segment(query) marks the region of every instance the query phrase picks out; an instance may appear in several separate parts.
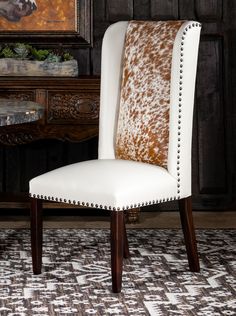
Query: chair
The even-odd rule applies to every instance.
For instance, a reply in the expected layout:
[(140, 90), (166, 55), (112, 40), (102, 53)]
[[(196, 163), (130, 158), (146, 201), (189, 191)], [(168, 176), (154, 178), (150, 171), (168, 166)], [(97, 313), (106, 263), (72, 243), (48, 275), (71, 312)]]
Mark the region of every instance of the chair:
[(101, 209), (110, 210), (111, 216), (111, 267), (113, 292), (121, 292), (123, 258), (130, 257), (124, 221), (124, 211), (128, 209), (175, 200), (179, 201), (179, 208), (190, 270), (194, 272), (199, 272), (199, 262), (192, 216), (191, 195), (191, 147), (193, 106), (199, 39), (201, 24), (190, 21), (177, 21), (155, 22), (134, 21), (115, 23), (108, 28), (103, 39), (102, 56), (100, 115), (99, 130), (99, 159), (72, 164), (38, 176), (30, 181), (31, 211), (31, 238), (33, 270), (34, 274), (41, 274), (42, 258), (42, 199)]

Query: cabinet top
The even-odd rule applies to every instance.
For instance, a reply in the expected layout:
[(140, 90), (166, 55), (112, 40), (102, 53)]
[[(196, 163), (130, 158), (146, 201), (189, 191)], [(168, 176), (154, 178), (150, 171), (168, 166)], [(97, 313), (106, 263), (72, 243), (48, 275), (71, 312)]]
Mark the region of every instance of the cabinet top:
[(29, 101), (7, 100), (9, 99), (0, 99), (0, 126), (7, 126), (16, 124), (20, 124), (27, 123), (38, 120), (43, 117), (44, 111), (44, 107), (41, 105), (37, 103)]
[(58, 86), (69, 87), (67, 88), (74, 87), (83, 87), (89, 89), (89, 88), (96, 89), (100, 88), (100, 76), (80, 76), (76, 78), (58, 77), (0, 77), (0, 88), (17, 88), (21, 87), (22, 88), (27, 87), (38, 88), (42, 88)]

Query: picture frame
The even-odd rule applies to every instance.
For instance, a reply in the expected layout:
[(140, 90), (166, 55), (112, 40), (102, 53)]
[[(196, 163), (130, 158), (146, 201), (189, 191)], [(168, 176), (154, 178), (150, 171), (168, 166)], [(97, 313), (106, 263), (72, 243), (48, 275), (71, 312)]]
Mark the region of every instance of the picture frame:
[[(54, 46), (58, 45), (67, 46), (92, 46), (92, 22), (93, 0), (69, 0), (65, 1), (61, 0), (25, 0), (25, 5), (21, 6), (22, 11), (11, 10), (15, 0), (9, 0), (9, 10), (1, 10), (1, 0), (0, 1), (0, 42), (8, 43), (9, 42), (18, 42), (22, 41), (40, 45)], [(2, 4), (6, 7), (6, 0)]]

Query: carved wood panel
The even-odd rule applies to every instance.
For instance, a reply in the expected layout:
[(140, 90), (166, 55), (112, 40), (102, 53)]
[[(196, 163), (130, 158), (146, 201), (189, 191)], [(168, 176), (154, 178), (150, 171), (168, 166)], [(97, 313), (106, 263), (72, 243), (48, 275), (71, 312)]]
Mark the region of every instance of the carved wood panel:
[(37, 127), (33, 128), (30, 128), (33, 130), (29, 130), (29, 128), (25, 130), (21, 127), (3, 127), (0, 134), (0, 144), (11, 146), (14, 145), (20, 145), (27, 144), (36, 140), (39, 139), (39, 135), (37, 132)]
[(59, 92), (55, 91), (50, 91), (48, 94), (48, 112), (47, 119), (48, 123), (67, 124), (98, 124), (99, 108), (99, 95), (92, 93), (82, 93), (62, 91)]
[(36, 123), (25, 124), (12, 126), (2, 127), (0, 131), (0, 143), (7, 145), (25, 144), (34, 141), (42, 139), (55, 139), (75, 141), (79, 141), (93, 137), (98, 134), (99, 93), (99, 79), (87, 77), (83, 79), (61, 79), (53, 78), (55, 79), (33, 78), (24, 78), (9, 78), (4, 81), (0, 81), (0, 97), (13, 98), (23, 100), (34, 100), (45, 106), (45, 118)]
[(0, 93), (0, 97), (10, 99), (15, 99), (23, 101), (35, 101), (35, 91), (29, 90), (1, 90)]

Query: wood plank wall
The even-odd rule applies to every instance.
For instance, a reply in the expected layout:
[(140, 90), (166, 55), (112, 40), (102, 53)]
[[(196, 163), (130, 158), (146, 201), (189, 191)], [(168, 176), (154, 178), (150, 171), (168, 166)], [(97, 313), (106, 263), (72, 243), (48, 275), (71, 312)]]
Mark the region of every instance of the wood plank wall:
[[(72, 49), (72, 53), (78, 58), (80, 73), (100, 75), (101, 44), (103, 35), (106, 29), (110, 24), (120, 20), (141, 19), (160, 20), (165, 19), (190, 19), (197, 20), (203, 23), (199, 60), (196, 95), (193, 144), (193, 191), (195, 207), (203, 209), (220, 209), (231, 208), (236, 195), (235, 171), (236, 161), (235, 157), (236, 147), (235, 111), (236, 85), (236, 1), (224, 0), (124, 0), (94, 0), (94, 19), (93, 23), (94, 43), (93, 48), (77, 49)], [(72, 162), (96, 157), (97, 149), (97, 140), (91, 140), (80, 144), (73, 144), (56, 141), (44, 141), (21, 147), (1, 148), (0, 153), (0, 189), (4, 191), (27, 191), (29, 178), (44, 171)]]

